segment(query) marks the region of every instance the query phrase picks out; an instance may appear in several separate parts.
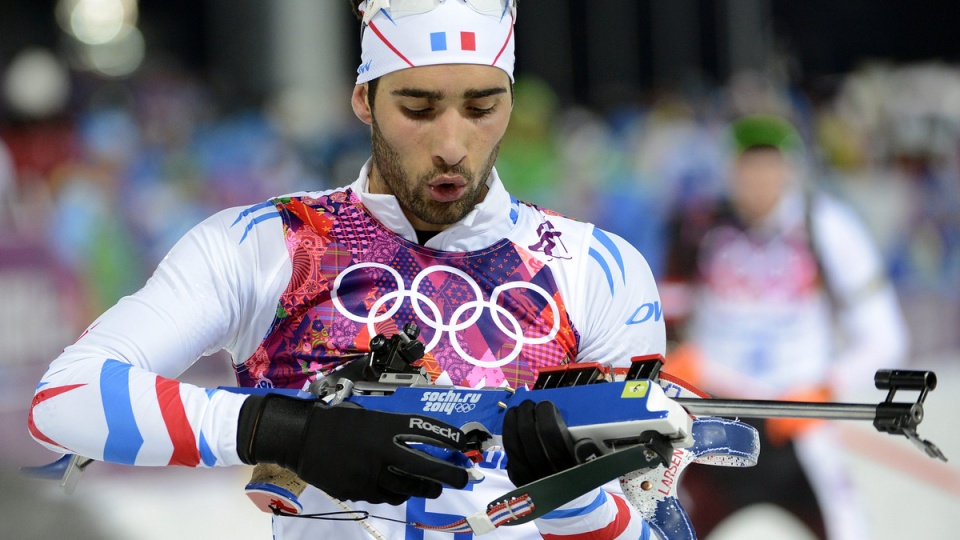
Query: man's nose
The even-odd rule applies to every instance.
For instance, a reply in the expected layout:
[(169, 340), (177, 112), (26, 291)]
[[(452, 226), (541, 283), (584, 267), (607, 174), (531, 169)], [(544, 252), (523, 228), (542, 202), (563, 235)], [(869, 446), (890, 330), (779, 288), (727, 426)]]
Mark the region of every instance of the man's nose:
[(472, 130), (469, 122), (454, 110), (447, 110), (437, 120), (436, 125), (437, 129), (435, 135), (433, 158), (436, 166), (452, 167), (462, 162), (467, 156), (468, 145)]

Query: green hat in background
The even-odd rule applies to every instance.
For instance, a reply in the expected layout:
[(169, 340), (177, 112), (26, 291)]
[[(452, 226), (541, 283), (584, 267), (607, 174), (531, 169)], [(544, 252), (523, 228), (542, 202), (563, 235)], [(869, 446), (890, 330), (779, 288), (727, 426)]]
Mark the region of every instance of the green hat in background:
[(798, 131), (786, 120), (778, 116), (762, 114), (743, 116), (731, 124), (730, 131), (737, 154), (754, 147), (773, 147), (785, 153), (800, 153), (803, 149), (803, 141)]

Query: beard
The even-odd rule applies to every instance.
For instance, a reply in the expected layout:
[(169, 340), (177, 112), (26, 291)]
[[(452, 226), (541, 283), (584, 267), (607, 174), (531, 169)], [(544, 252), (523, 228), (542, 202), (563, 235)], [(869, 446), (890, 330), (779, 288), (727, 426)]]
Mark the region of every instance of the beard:
[[(373, 159), (381, 178), (391, 193), (395, 196), (404, 212), (432, 225), (450, 225), (460, 220), (469, 213), (485, 193), (486, 181), (494, 166), (500, 147), (499, 140), (477, 174), (460, 165), (434, 168), (411, 179), (403, 169), (399, 152), (386, 141), (375, 119), (372, 123), (372, 131), (371, 142)], [(466, 182), (465, 194), (455, 202), (438, 202), (431, 197), (428, 183), (439, 175), (453, 173), (462, 176)]]

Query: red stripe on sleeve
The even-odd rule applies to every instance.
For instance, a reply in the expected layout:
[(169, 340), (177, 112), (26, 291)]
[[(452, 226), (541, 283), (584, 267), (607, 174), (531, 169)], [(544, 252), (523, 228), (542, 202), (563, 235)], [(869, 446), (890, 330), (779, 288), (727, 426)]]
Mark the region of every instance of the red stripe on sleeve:
[(616, 503), (617, 511), (616, 517), (607, 525), (603, 528), (588, 532), (579, 533), (568, 535), (542, 534), (543, 540), (607, 540), (612, 538), (616, 538), (626, 530), (631, 520), (630, 508), (625, 500), (616, 495), (608, 493), (608, 496), (612, 497)]
[(68, 449), (43, 434), (36, 425), (33, 416), (33, 409), (43, 402), (79, 387), (85, 386), (85, 384), (75, 384), (49, 388), (39, 392), (34, 396), (28, 416), (28, 429), (31, 434), (36, 439), (61, 448)]
[(173, 380), (157, 377), (156, 390), (161, 412), (174, 448), (169, 465), (179, 465), (195, 467), (200, 463), (200, 455), (193, 430), (189, 423), (180, 395), (180, 383)]

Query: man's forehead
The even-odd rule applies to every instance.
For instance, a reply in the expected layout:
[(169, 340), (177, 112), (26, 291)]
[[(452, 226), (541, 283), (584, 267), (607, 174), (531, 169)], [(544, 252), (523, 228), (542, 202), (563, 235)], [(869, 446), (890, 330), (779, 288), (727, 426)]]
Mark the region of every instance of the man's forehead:
[(392, 93), (400, 89), (411, 89), (433, 93), (439, 93), (445, 96), (462, 96), (472, 92), (496, 89), (508, 90), (510, 83), (509, 77), (503, 70), (490, 66), (462, 64), (450, 64), (415, 67), (401, 70), (381, 76), (380, 88)]

